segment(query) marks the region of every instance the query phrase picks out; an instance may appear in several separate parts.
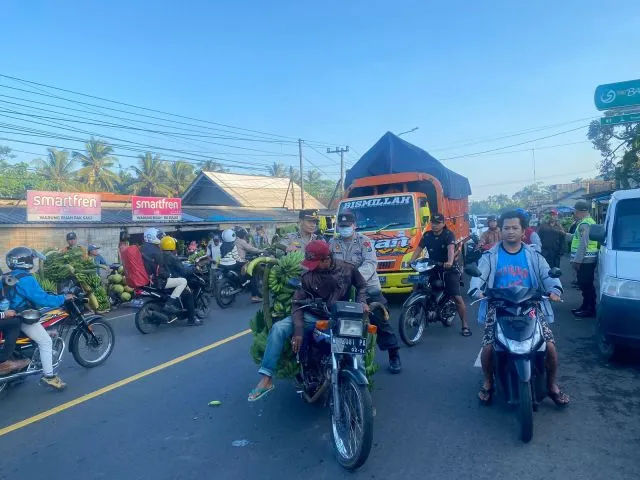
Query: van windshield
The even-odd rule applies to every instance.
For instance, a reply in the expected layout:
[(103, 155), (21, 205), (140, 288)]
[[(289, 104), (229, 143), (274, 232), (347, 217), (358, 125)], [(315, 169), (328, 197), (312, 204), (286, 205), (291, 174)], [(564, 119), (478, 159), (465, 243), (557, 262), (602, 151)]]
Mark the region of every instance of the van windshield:
[(640, 251), (640, 198), (631, 199), (622, 200), (617, 204), (615, 222), (613, 232), (613, 250)]
[(415, 225), (415, 215), (412, 195), (398, 195), (386, 197), (372, 198), (357, 200), (347, 200), (340, 205), (339, 214), (346, 211), (352, 212), (356, 218), (356, 229), (361, 232), (368, 231), (375, 231), (386, 226), (390, 228), (402, 229), (413, 228)]

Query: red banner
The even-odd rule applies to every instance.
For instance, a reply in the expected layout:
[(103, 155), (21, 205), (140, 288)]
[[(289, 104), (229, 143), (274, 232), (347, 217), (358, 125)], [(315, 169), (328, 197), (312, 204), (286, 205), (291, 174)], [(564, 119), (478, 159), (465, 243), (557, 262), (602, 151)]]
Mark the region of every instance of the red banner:
[(132, 196), (132, 219), (135, 221), (180, 221), (182, 217), (182, 213), (181, 198), (144, 197), (138, 196)]
[(37, 221), (44, 222), (90, 222), (101, 221), (101, 194), (87, 193), (53, 192), (45, 191), (37, 191), (27, 190), (27, 222)]

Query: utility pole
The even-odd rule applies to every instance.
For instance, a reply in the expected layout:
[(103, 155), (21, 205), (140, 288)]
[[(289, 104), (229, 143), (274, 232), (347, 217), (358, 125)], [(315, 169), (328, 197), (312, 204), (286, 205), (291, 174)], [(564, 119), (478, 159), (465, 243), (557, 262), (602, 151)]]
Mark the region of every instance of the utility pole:
[(327, 148), (327, 154), (338, 153), (340, 154), (340, 179), (339, 183), (340, 189), (340, 196), (342, 197), (344, 190), (344, 177), (345, 179), (344, 170), (344, 153), (349, 152), (349, 146), (344, 147), (346, 148), (337, 147), (333, 150)]
[(302, 139), (298, 139), (299, 149), (299, 153), (300, 173), (300, 177), (301, 199), (301, 209), (305, 209), (304, 185), (304, 177), (303, 164), (302, 143)]
[(532, 148), (531, 150), (532, 154), (533, 168), (533, 174), (534, 184), (537, 183), (536, 178), (536, 165), (535, 148)]

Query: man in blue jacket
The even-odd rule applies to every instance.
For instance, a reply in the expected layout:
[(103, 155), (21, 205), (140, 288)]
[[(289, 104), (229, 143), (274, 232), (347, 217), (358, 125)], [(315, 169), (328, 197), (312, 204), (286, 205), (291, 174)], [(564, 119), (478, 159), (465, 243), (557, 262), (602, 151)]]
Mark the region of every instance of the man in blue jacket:
[[(7, 253), (6, 258), (7, 265), (11, 271), (10, 276), (18, 282), (12, 287), (6, 289), (6, 297), (10, 304), (10, 308), (18, 312), (31, 308), (60, 307), (68, 300), (73, 299), (73, 295), (55, 295), (45, 292), (30, 272), (34, 265), (34, 257), (44, 258), (41, 254), (27, 247), (15, 247)], [(53, 372), (53, 351), (51, 338), (40, 322), (33, 324), (22, 323), (21, 330), (38, 344), (43, 371), (41, 382), (57, 390), (63, 390), (67, 385)]]

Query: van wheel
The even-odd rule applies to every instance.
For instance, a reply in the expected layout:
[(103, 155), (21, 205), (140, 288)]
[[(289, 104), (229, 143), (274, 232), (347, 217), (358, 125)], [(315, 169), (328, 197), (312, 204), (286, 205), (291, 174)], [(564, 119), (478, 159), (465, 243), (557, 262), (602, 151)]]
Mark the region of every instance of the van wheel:
[(609, 336), (605, 333), (603, 328), (599, 322), (596, 327), (596, 331), (595, 336), (596, 344), (600, 355), (604, 361), (608, 361), (612, 359), (615, 355), (617, 350), (617, 346), (610, 340)]

